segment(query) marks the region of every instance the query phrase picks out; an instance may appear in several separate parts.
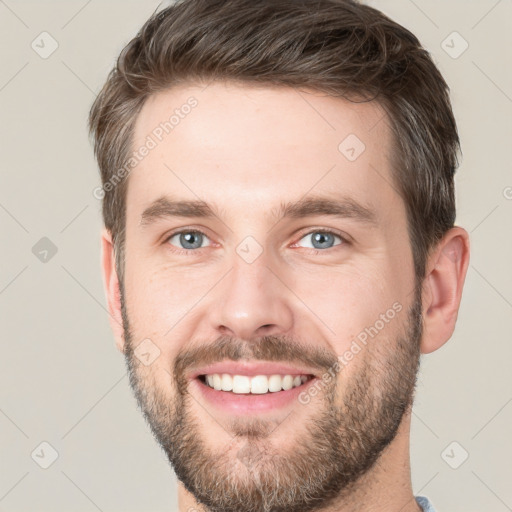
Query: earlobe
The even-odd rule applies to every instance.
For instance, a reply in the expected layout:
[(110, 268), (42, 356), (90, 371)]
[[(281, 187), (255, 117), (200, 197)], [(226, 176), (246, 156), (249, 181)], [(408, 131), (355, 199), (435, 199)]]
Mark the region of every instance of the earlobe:
[(113, 244), (111, 234), (105, 227), (101, 235), (102, 257), (101, 261), (105, 293), (108, 307), (110, 324), (116, 341), (116, 345), (120, 352), (124, 353), (125, 346), (124, 334), (121, 310), (121, 302), (118, 277), (115, 264), (115, 253)]
[(447, 232), (429, 258), (427, 265), (427, 273), (424, 281), (422, 298), (423, 304), (423, 315), (424, 331), (421, 344), (421, 353), (427, 354), (436, 350), (449, 340), (454, 331), (461, 299), (463, 287), (469, 262), (469, 234), (462, 227), (454, 227)]

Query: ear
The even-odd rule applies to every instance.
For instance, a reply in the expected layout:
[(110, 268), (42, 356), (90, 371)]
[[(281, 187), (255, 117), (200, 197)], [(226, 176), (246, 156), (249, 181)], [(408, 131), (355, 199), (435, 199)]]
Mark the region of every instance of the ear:
[(120, 294), (118, 277), (115, 265), (115, 254), (111, 234), (105, 227), (101, 233), (102, 256), (102, 266), (104, 285), (108, 307), (110, 324), (116, 341), (116, 345), (120, 352), (124, 353), (125, 345), (123, 324), (122, 319)]
[(420, 348), (421, 353), (427, 354), (440, 348), (453, 334), (460, 304), (464, 282), (469, 262), (469, 233), (461, 227), (454, 227), (446, 233), (428, 259), (426, 276), (424, 280), (422, 296), (423, 306), (424, 332)]

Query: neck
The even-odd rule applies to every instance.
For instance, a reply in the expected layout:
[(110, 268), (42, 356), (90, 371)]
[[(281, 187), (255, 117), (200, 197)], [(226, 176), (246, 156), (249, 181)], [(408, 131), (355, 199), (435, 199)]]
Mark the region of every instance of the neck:
[[(410, 453), (409, 449), (411, 413), (410, 409), (404, 416), (397, 435), (391, 444), (385, 449), (376, 463), (367, 473), (360, 478), (352, 493), (341, 501), (324, 508), (319, 508), (316, 512), (359, 512), (363, 510), (379, 510), (379, 512), (420, 512), (421, 509), (415, 500), (412, 489), (410, 469)], [(181, 482), (178, 482), (178, 502), (179, 512), (209, 512), (204, 506), (197, 503), (192, 494), (185, 489)]]

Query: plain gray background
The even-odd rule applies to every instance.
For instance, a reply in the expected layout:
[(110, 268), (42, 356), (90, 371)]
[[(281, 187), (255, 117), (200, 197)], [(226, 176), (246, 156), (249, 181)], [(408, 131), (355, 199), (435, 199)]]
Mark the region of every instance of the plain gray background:
[[(87, 111), (119, 52), (160, 3), (153, 0), (104, 0), (42, 1), (0, 0), (0, 31), (2, 64), (0, 71), (1, 152), (0, 221), (3, 246), (0, 274), (0, 307), (2, 334), (0, 417), (1, 461), (0, 484), (0, 512), (42, 511), (177, 511), (175, 478), (165, 456), (151, 436), (129, 388), (123, 357), (115, 348), (108, 321), (100, 268), (100, 203), (91, 193), (101, 183), (86, 130)], [(510, 436), (512, 420), (511, 338), (512, 318), (512, 175), (509, 154), (512, 144), (511, 1), (379, 0), (370, 3), (413, 31), (429, 50), (449, 83), (464, 154), (456, 177), (458, 223), (470, 232), (472, 254), (456, 330), (451, 340), (439, 351), (422, 357), (411, 435), (413, 492), (430, 497), (438, 512), (512, 511), (512, 444)], [(54, 449), (59, 457), (46, 469), (40, 467), (51, 463)]]

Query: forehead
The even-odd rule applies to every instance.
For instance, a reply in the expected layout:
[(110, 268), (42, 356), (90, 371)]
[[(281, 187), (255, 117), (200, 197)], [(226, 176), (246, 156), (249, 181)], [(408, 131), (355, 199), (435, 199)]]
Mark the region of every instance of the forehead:
[(301, 90), (289, 87), (264, 87), (213, 81), (209, 86), (179, 86), (149, 97), (136, 120), (132, 149), (139, 153), (138, 162), (130, 173), (127, 200), (127, 212), (141, 212), (151, 202), (166, 194), (187, 199), (200, 199), (236, 214), (251, 215), (255, 212), (278, 208), (283, 201), (297, 201), (309, 193), (316, 195), (339, 193), (386, 212), (386, 208), (398, 198), (392, 182), (389, 159), (391, 136), (383, 109), (375, 102), (355, 103), (311, 90)]

